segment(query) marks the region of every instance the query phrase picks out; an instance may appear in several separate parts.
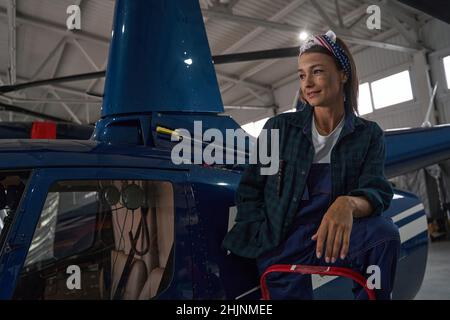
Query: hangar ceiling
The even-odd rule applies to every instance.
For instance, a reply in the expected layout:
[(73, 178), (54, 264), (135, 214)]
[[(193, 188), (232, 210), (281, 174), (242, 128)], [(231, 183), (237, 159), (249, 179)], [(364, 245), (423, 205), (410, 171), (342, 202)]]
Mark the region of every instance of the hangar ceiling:
[[(200, 0), (210, 46), (213, 55), (217, 55), (298, 46), (301, 42), (298, 35), (302, 31), (315, 33), (332, 29), (349, 43), (354, 53), (369, 47), (375, 47), (411, 53), (424, 48), (417, 31), (430, 17), (423, 13), (394, 0), (373, 0), (369, 1), (351, 0)], [(0, 0), (0, 85), (14, 84), (43, 79), (104, 70), (106, 66), (115, 0)], [(222, 96), (226, 111), (245, 109), (247, 113), (253, 109), (275, 108), (279, 107), (273, 93), (274, 90), (296, 79), (296, 58), (286, 58), (216, 65), (216, 70)], [(59, 117), (78, 123), (92, 123), (99, 119), (103, 91), (104, 79), (97, 79), (38, 87), (0, 95), (0, 102), (20, 106), (29, 110)], [(68, 5), (80, 5), (81, 13), (81, 30), (69, 31), (66, 25)], [(381, 30), (369, 30), (366, 25), (368, 6), (374, 4), (381, 8)], [(16, 121), (33, 120), (33, 116), (10, 112), (0, 111), (0, 121)], [(387, 39), (399, 34), (403, 35), (407, 45), (388, 42)]]

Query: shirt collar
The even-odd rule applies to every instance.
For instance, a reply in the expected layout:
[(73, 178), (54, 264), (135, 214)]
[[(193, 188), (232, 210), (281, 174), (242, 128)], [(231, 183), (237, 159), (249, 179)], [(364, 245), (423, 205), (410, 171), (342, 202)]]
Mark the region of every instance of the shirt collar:
[[(307, 134), (307, 135), (311, 133), (311, 127), (313, 112), (313, 107), (308, 104), (303, 104), (298, 108), (298, 112), (294, 113), (295, 116), (290, 119), (290, 123), (296, 126), (303, 128), (303, 133)], [(354, 113), (350, 108), (346, 107), (345, 116), (345, 120), (343, 129), (341, 134), (345, 135), (354, 131), (356, 127), (361, 126), (365, 126), (365, 123), (358, 117)]]

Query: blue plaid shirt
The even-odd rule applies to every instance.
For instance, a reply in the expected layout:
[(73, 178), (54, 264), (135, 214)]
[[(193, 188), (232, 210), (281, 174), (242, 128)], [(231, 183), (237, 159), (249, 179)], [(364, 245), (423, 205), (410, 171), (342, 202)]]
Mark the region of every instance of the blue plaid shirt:
[[(311, 134), (312, 107), (305, 105), (302, 110), (294, 113), (280, 114), (268, 120), (264, 128), (269, 131), (269, 138), (271, 129), (279, 129), (280, 162), (284, 162), (280, 187), (280, 174), (260, 175), (261, 164), (248, 165), (243, 173), (236, 195), (237, 213), (235, 224), (223, 241), (223, 247), (237, 255), (254, 259), (263, 253), (276, 247), (284, 240), (298, 210), (314, 155), (314, 150)], [(381, 128), (374, 122), (358, 117), (352, 112), (346, 111), (344, 127), (331, 153), (331, 164), (332, 190), (330, 205), (340, 195), (363, 196), (371, 203), (374, 215), (379, 215), (388, 208), (393, 196), (393, 191), (384, 174), (385, 150), (384, 134)]]

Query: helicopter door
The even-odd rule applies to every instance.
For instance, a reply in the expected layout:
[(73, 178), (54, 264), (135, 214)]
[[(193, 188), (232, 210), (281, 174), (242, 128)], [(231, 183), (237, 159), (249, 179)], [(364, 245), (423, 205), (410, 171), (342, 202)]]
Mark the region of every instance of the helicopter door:
[[(14, 291), (14, 299), (151, 299), (166, 294), (188, 298), (192, 298), (192, 280), (188, 277), (180, 280), (183, 288), (188, 289), (181, 292), (171, 292), (175, 263), (175, 217), (181, 217), (180, 221), (190, 221), (182, 217), (187, 214), (184, 178), (184, 174), (158, 174), (148, 180), (142, 179), (143, 175), (131, 175), (128, 179), (111, 169), (90, 174), (85, 173), (90, 170), (82, 169), (78, 176), (72, 172), (63, 179), (61, 173), (54, 175), (61, 177), (57, 180), (50, 180), (51, 175), (45, 175), (48, 187), (30, 245)], [(180, 261), (190, 261), (182, 256)], [(180, 268), (190, 269), (189, 264)]]

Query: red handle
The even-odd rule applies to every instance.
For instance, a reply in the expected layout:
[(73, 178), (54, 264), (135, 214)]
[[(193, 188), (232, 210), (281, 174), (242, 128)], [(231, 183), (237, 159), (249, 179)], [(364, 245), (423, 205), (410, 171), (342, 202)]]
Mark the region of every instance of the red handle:
[(366, 284), (366, 279), (360, 274), (348, 268), (319, 266), (297, 265), (276, 264), (269, 267), (265, 271), (261, 277), (260, 282), (263, 300), (269, 300), (270, 298), (269, 291), (266, 284), (266, 279), (267, 275), (273, 272), (299, 273), (304, 274), (314, 274), (330, 276), (341, 276), (349, 278), (361, 285), (365, 290), (370, 300), (376, 300), (375, 293), (373, 289), (369, 289)]

